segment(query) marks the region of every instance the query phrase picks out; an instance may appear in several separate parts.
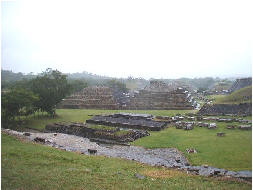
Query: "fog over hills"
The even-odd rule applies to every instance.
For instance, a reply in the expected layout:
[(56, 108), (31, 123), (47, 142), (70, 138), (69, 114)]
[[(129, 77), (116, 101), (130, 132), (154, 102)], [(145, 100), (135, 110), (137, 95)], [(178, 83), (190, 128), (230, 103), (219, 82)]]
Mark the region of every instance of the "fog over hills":
[(214, 1), (210, 3), (206, 1), (158, 1), (133, 1), (119, 2), (114, 0), (100, 1), (76, 1), (72, 3), (61, 1), (7, 1), (2, 1), (2, 30), (1, 55), (2, 69), (25, 73), (33, 72), (40, 73), (48, 68), (57, 69), (64, 73), (79, 73), (85, 70), (103, 76), (122, 78), (131, 77), (148, 79), (152, 78), (165, 79), (216, 77), (224, 78), (233, 77), (248, 77), (252, 75), (252, 44), (251, 37), (253, 33), (251, 23), (252, 14), (250, 1)]

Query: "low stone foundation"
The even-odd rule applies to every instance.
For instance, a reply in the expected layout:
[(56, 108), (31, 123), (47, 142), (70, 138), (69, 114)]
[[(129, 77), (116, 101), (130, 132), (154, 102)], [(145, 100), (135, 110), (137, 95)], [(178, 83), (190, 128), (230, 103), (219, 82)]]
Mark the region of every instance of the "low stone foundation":
[(99, 139), (111, 140), (124, 143), (131, 142), (139, 138), (146, 136), (150, 135), (147, 131), (135, 130), (130, 130), (119, 133), (120, 129), (116, 127), (112, 129), (110, 128), (109, 130), (103, 129), (103, 130), (95, 128), (87, 124), (77, 123), (52, 123), (54, 124), (50, 124), (46, 125), (45, 130), (47, 132), (51, 132), (69, 134), (88, 138)]
[(152, 120), (151, 116), (140, 114), (129, 114), (125, 113), (123, 114), (103, 115), (98, 115), (93, 117), (93, 118), (86, 120), (87, 123), (93, 124), (97, 124), (111, 126), (123, 128), (136, 129), (142, 130), (159, 131), (165, 128), (167, 124), (164, 122), (156, 121)]
[(238, 115), (247, 116), (252, 115), (252, 104), (250, 103), (244, 103), (240, 104), (216, 104), (210, 105), (206, 104), (199, 110), (198, 114), (201, 115)]

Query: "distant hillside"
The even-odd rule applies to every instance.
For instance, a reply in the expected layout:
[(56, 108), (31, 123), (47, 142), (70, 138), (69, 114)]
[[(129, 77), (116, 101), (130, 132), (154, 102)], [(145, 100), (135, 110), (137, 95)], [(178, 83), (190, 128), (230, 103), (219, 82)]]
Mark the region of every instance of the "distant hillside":
[(233, 82), (228, 80), (223, 80), (225, 81), (221, 81), (216, 83), (212, 86), (211, 90), (216, 91), (220, 91), (227, 90), (232, 86)]
[(18, 81), (20, 81), (24, 79), (30, 79), (36, 76), (36, 75), (31, 74), (33, 73), (28, 74), (24, 74), (20, 72), (19, 73), (15, 73), (11, 71), (7, 70), (1, 70), (1, 88), (3, 89), (14, 83)]
[(252, 86), (247, 86), (249, 87), (241, 88), (241, 89), (234, 92), (229, 95), (220, 96), (216, 96), (214, 103), (221, 104), (234, 104), (245, 103), (252, 102)]

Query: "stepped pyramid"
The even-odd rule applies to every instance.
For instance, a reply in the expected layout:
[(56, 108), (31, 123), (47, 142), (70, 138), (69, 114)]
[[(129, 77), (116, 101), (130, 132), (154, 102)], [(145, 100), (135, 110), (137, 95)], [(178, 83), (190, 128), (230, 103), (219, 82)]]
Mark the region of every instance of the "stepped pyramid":
[(252, 84), (252, 79), (250, 76), (249, 78), (245, 78), (237, 79), (236, 80), (228, 91), (230, 93), (234, 92), (235, 91), (245, 87), (253, 85)]

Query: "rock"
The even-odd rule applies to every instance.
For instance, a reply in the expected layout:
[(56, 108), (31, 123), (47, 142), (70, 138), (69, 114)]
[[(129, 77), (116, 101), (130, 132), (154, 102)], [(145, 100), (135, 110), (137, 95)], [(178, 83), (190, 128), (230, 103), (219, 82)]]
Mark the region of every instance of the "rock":
[(193, 148), (189, 148), (185, 150), (187, 151), (185, 152), (190, 153), (197, 153), (197, 151)]
[(198, 116), (196, 117), (197, 121), (199, 121), (203, 120), (203, 117), (202, 116)]
[(30, 136), (31, 134), (27, 132), (23, 133), (24, 136)]
[(209, 177), (214, 175), (214, 169), (213, 169), (209, 167), (207, 168), (201, 168), (199, 171), (199, 175)]
[(251, 115), (252, 113), (252, 104), (250, 103), (243, 103), (239, 104), (216, 104), (210, 105), (206, 104), (202, 106), (203, 107), (199, 110), (198, 114), (205, 115), (224, 115), (228, 114), (245, 115)]
[(203, 125), (201, 126), (205, 127), (209, 127), (209, 123), (203, 123)]
[(145, 176), (141, 175), (137, 173), (135, 173), (135, 177), (139, 179), (145, 179)]
[(184, 130), (192, 130), (194, 128), (192, 124), (187, 124), (184, 128)]
[(238, 129), (245, 130), (251, 130), (252, 128), (252, 126), (250, 125), (242, 125), (238, 127)]
[(45, 143), (45, 139), (43, 138), (37, 137), (33, 139), (35, 140), (33, 141), (38, 142)]
[(225, 133), (221, 132), (217, 133), (217, 136), (222, 137), (226, 136), (225, 135)]
[(238, 178), (245, 179), (243, 180), (251, 181), (252, 177), (252, 172), (250, 171), (240, 171), (236, 173), (238, 174), (234, 175)]
[(216, 123), (210, 123), (208, 129), (216, 129)]
[(250, 121), (246, 120), (239, 120), (240, 123), (248, 123)]
[(195, 121), (195, 117), (187, 117), (188, 120)]
[(57, 136), (57, 133), (55, 133), (54, 136)]
[(93, 149), (88, 149), (89, 154), (96, 154), (97, 152), (97, 150)]
[(227, 129), (235, 129), (236, 127), (237, 126), (231, 125), (227, 125)]

